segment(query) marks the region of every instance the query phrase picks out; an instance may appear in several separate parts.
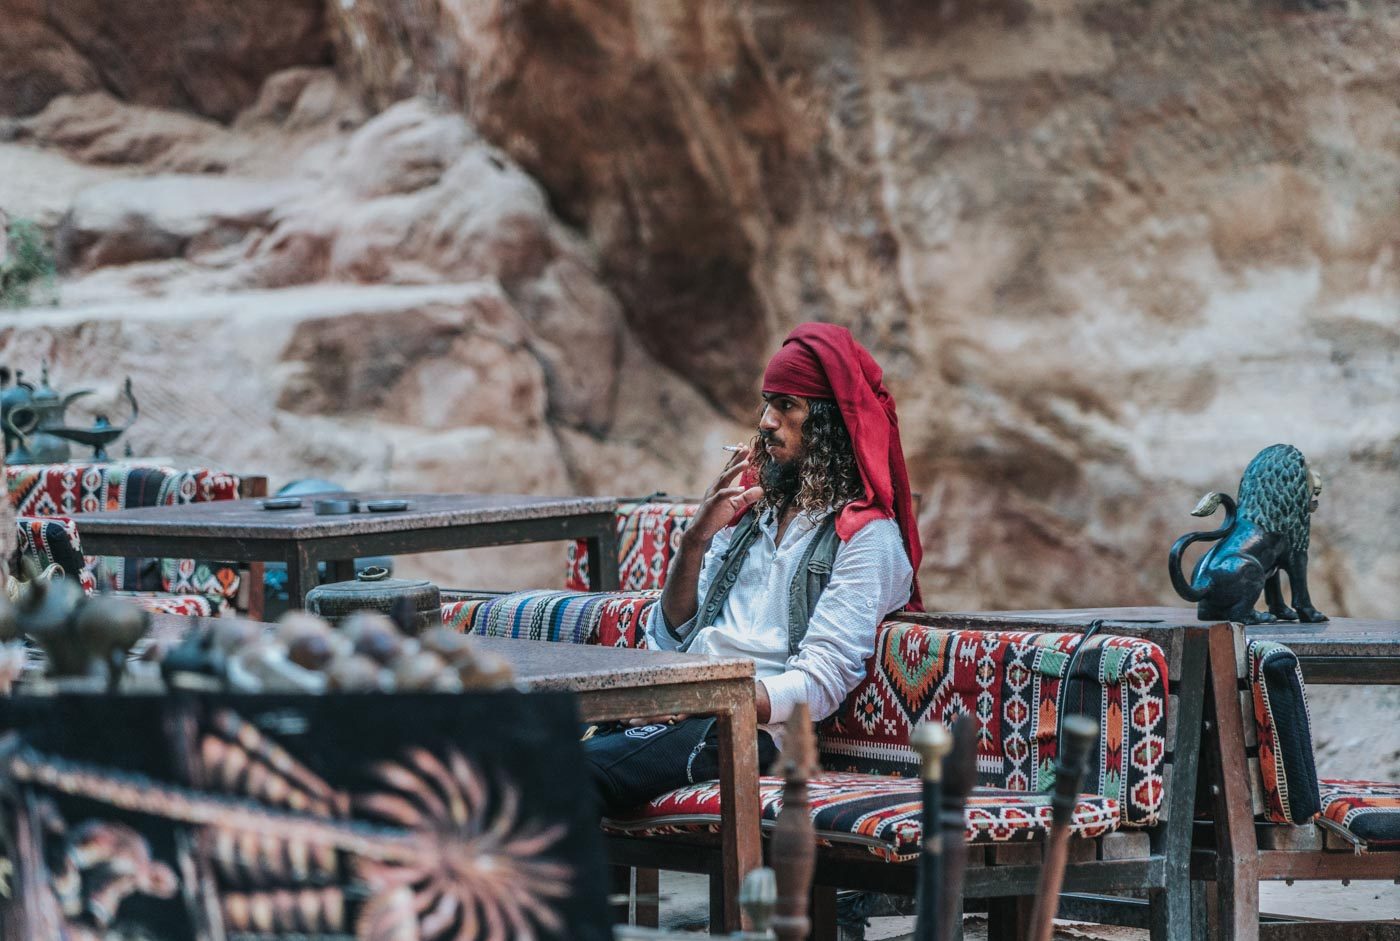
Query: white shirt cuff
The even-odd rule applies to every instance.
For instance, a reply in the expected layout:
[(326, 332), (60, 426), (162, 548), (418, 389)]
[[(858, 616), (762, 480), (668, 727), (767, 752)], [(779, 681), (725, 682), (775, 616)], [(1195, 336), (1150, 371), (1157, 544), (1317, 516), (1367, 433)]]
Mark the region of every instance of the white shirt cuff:
[(693, 617), (681, 625), (678, 631), (673, 632), (667, 623), (659, 599), (648, 611), (645, 630), (649, 646), (655, 649), (673, 651), (679, 648), (695, 625)]
[(769, 724), (779, 724), (786, 721), (797, 703), (809, 701), (806, 672), (794, 669), (760, 680), (767, 690), (771, 707)]

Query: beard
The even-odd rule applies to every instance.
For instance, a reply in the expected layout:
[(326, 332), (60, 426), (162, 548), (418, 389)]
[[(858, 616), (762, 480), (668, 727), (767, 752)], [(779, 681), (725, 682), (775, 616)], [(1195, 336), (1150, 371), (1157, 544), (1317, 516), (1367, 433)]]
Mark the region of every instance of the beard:
[(775, 505), (782, 505), (796, 496), (800, 488), (801, 476), (801, 462), (797, 460), (781, 461), (770, 461), (761, 468), (759, 476), (759, 484), (764, 492), (765, 499)]

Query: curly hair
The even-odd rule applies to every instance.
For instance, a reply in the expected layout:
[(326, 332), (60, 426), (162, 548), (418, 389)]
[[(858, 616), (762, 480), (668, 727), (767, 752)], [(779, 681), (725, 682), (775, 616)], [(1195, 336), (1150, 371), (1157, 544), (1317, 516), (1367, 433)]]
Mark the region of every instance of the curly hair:
[[(837, 509), (865, 494), (849, 433), (836, 403), (826, 399), (810, 399), (808, 414), (801, 428), (804, 451), (798, 470), (799, 488), (792, 502), (800, 511), (823, 513), (830, 509)], [(764, 470), (773, 460), (764, 447), (761, 435), (753, 438), (751, 463), (762, 479)], [(759, 512), (784, 509), (787, 494), (765, 492), (757, 504)]]

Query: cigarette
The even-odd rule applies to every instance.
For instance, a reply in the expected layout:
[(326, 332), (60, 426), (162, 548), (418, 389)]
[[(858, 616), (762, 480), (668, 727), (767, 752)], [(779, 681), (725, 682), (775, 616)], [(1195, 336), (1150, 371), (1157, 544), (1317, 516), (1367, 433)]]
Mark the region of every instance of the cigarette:
[(723, 446), (723, 450), (730, 452), (738, 452), (744, 450), (747, 446), (743, 444), (732, 444)]

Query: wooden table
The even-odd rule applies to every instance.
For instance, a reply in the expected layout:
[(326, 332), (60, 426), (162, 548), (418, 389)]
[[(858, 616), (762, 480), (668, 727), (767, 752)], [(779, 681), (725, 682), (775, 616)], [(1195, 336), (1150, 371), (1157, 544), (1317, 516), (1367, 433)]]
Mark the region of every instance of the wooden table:
[(739, 888), (745, 874), (762, 865), (754, 671), (751, 659), (699, 655), (500, 638), (473, 637), (481, 647), (507, 659), (515, 669), (517, 682), (530, 690), (546, 691), (567, 690), (577, 694), (581, 719), (591, 722), (682, 713), (716, 715), (717, 719), (722, 816), (721, 829), (723, 931), (740, 930)]
[[(586, 539), (591, 560), (615, 560), (617, 551), (614, 517), (617, 499), (610, 497), (547, 497), (493, 494), (440, 494), (340, 493), (303, 496), (303, 508), (279, 511), (263, 510), (257, 500), (228, 501), (127, 509), (83, 516), (78, 520), (83, 551), (93, 555), (193, 558), (240, 562), (279, 561), (288, 564), (288, 597), (293, 606), (303, 606), (306, 593), (318, 583), (317, 564), (329, 562), (331, 581), (354, 579), (355, 556), (394, 555), (557, 540)], [(312, 507), (317, 496), (369, 500), (395, 497), (411, 501), (407, 511), (316, 516)], [(590, 589), (617, 589), (617, 565), (590, 565)]]

